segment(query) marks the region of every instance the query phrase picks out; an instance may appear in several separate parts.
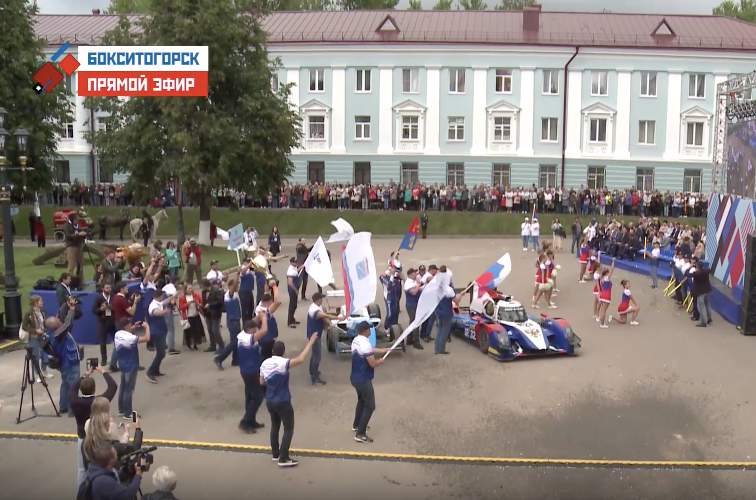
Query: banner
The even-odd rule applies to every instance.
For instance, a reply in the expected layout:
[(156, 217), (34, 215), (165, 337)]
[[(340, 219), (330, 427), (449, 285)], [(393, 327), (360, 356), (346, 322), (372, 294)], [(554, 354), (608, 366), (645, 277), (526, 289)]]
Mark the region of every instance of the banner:
[(317, 282), (322, 288), (334, 283), (334, 278), (331, 263), (324, 243), (321, 236), (319, 237), (309, 254), (304, 264), (304, 267), (310, 278)]
[(348, 308), (350, 314), (375, 302), (376, 292), (378, 280), (376, 266), (373, 251), (370, 243), (371, 233), (361, 232), (352, 237), (344, 249), (342, 256), (342, 262), (345, 284), (345, 295)]
[(342, 217), (330, 223), (336, 228), (337, 232), (331, 235), (329, 239), (326, 243), (345, 241), (353, 237), (355, 233), (353, 227), (346, 221)]
[(245, 242), (244, 231), (243, 225), (240, 223), (228, 230), (228, 239), (229, 243), (228, 248), (230, 250), (236, 250), (243, 246)]
[(401, 336), (393, 344), (389, 351), (393, 350), (405, 340), (411, 332), (420, 327), (435, 311), (441, 300), (445, 297), (447, 290), (451, 283), (451, 271), (445, 273), (437, 273), (435, 277), (425, 286), (421, 292), (418, 302), (415, 319), (403, 332)]
[(512, 269), (510, 254), (508, 253), (500, 258), (479, 277), (475, 281), (479, 286), (489, 289), (494, 289), (502, 282), (503, 282), (510, 273)]

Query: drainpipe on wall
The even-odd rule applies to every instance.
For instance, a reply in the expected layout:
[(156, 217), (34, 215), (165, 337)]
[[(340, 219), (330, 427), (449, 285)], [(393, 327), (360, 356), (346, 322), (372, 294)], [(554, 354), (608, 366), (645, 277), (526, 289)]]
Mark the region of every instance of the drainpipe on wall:
[(561, 155), (562, 159), (561, 166), (561, 180), (560, 184), (562, 189), (564, 189), (565, 184), (564, 177), (565, 179), (566, 147), (567, 117), (568, 97), (568, 91), (569, 87), (568, 82), (568, 74), (569, 66), (577, 56), (579, 52), (580, 46), (575, 46), (575, 52), (564, 67), (564, 78), (563, 115), (561, 145)]
[(90, 130), (92, 137), (90, 153), (91, 177), (92, 181), (91, 184), (96, 184), (100, 181), (98, 180), (96, 174), (95, 149), (93, 142), (95, 133), (95, 117), (94, 110), (90, 108), (90, 120), (89, 118), (90, 126)]

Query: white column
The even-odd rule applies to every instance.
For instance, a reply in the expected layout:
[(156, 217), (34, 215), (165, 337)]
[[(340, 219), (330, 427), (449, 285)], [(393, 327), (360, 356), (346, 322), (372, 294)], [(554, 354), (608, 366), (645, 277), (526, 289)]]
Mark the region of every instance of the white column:
[[(89, 110), (84, 106), (85, 97), (80, 97), (76, 94), (73, 94), (77, 96), (73, 98), (75, 105), (74, 124), (74, 135), (72, 149), (77, 152), (88, 152), (91, 150), (91, 146), (85, 137), (85, 133), (90, 130), (90, 126), (94, 126), (96, 129), (96, 122), (90, 125), (89, 121), (90, 115)], [(78, 75), (74, 75), (77, 79)]]
[(392, 122), (393, 118), (392, 114), (393, 102), (393, 66), (379, 66), (379, 109), (378, 124), (379, 128), (378, 133), (378, 154), (393, 154), (394, 148), (392, 135), (393, 131)]
[(617, 97), (616, 131), (615, 152), (615, 158), (629, 158), (630, 128), (630, 116), (632, 77), (632, 70), (626, 69), (618, 69)]
[(300, 105), (300, 67), (288, 67), (287, 70), (286, 82), (292, 84), (290, 99), (291, 106), (297, 109), (297, 112)]
[[(582, 96), (583, 74), (584, 70), (580, 68), (572, 68), (568, 70), (567, 107), (567, 114), (564, 118), (566, 126), (566, 137), (558, 139), (565, 141), (565, 156), (572, 158), (580, 158), (582, 149), (581, 146), (581, 134), (583, 126), (582, 111)], [(558, 137), (562, 132), (562, 123), (558, 123)]]
[(520, 120), (519, 124), (520, 130), (520, 143), (518, 151), (518, 155), (523, 156), (532, 156), (534, 153), (533, 145), (534, 123), (534, 106), (535, 84), (535, 69), (531, 67), (522, 67), (520, 75), (520, 85), (521, 89), (520, 96)]
[(481, 156), (487, 153), (486, 115), (487, 95), (488, 66), (474, 66), (473, 91), (472, 144), (470, 155)]
[(665, 151), (663, 155), (663, 160), (678, 160), (680, 156), (681, 124), (682, 72), (681, 70), (669, 70), (668, 75), (668, 90), (667, 105), (666, 128), (666, 144)]
[(425, 148), (424, 152), (427, 154), (440, 154), (439, 138), (440, 130), (440, 78), (441, 66), (426, 66), (426, 78), (427, 82), (426, 99), (426, 105), (427, 109), (425, 127)]
[(341, 154), (346, 153), (345, 142), (346, 114), (345, 103), (346, 84), (345, 77), (345, 66), (332, 66), (332, 91), (331, 114), (331, 145), (330, 152), (336, 154)]

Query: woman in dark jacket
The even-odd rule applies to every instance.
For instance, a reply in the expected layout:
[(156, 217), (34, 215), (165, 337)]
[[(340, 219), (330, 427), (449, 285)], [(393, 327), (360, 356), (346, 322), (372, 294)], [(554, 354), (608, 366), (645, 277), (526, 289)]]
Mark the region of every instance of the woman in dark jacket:
[(270, 253), (275, 257), (280, 253), (281, 249), (281, 244), (280, 235), (277, 226), (274, 226), (269, 236), (268, 245)]

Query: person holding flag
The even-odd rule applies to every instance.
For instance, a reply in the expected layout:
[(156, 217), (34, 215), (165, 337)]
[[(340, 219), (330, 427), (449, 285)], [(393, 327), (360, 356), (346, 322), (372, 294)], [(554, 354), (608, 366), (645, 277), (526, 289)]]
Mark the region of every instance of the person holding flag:
[(436, 307), (435, 312), (436, 320), (438, 327), (435, 340), (435, 355), (445, 355), (450, 353), (445, 348), (450, 335), (453, 319), (453, 304), (458, 304), (466, 291), (462, 291), (459, 295), (455, 293), (451, 279), (451, 274), (445, 265), (441, 265), (437, 275), (443, 275), (443, 281), (440, 283), (439, 294), (441, 298)]
[(530, 239), (532, 246), (532, 251), (534, 252), (538, 251), (539, 247), (540, 226), (537, 214), (536, 206), (534, 203), (533, 211), (532, 220), (530, 224)]
[(386, 306), (386, 315), (384, 323), (384, 327), (387, 331), (391, 326), (398, 324), (399, 316), (399, 307), (400, 293), (402, 286), (401, 265), (394, 259), (390, 269), (380, 276), (380, 281), (383, 286), (383, 293)]
[[(425, 282), (418, 282), (417, 277), (417, 270), (410, 268), (407, 273), (407, 278), (404, 284), (404, 289), (406, 293), (406, 310), (411, 323), (415, 322), (416, 313), (420, 294), (425, 286)], [(424, 349), (420, 341), (420, 328), (415, 328), (411, 334), (413, 348), (422, 350)]]

